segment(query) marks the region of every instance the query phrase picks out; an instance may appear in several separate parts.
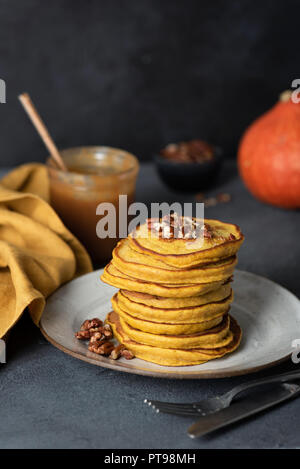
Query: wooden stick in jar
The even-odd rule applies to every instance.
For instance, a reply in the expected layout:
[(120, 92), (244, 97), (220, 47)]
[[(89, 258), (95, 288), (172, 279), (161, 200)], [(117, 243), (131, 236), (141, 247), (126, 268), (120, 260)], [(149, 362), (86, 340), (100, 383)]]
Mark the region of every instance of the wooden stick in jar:
[(27, 93), (22, 93), (24, 94), (19, 95), (19, 99), (32, 122), (43, 141), (49, 152), (51, 156), (56, 163), (59, 168), (64, 171), (68, 171), (66, 166), (57, 148), (46, 127), (39, 114), (32, 101), (30, 97)]

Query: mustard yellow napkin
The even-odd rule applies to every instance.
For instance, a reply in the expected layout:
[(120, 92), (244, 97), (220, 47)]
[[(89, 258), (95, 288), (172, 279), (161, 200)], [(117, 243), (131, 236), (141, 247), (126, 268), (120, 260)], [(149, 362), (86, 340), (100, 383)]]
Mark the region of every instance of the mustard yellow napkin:
[(3, 178), (0, 182), (0, 339), (14, 325), (27, 307), (35, 324), (38, 325), (45, 305), (45, 299), (61, 285), (75, 277), (91, 271), (92, 265), (87, 252), (77, 239), (67, 230), (58, 216), (47, 202), (49, 198), (49, 185), (46, 167), (39, 164), (28, 164), (18, 168)]

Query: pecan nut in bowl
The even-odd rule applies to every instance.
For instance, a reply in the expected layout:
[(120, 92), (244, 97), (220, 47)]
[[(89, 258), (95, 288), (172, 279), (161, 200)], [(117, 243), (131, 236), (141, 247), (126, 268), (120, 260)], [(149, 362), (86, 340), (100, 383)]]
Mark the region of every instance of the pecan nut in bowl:
[(210, 187), (214, 182), (219, 172), (222, 162), (222, 152), (220, 148), (198, 140), (193, 140), (189, 142), (184, 142), (167, 145), (164, 149), (154, 155), (154, 159), (158, 173), (164, 183), (176, 191), (191, 192), (197, 193)]

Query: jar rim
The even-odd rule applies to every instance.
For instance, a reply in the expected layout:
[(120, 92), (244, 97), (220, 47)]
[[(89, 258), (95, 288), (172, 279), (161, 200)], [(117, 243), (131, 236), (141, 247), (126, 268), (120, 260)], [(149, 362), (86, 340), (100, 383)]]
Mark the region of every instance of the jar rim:
[[(132, 172), (138, 171), (139, 167), (139, 162), (136, 156), (129, 152), (125, 150), (119, 148), (101, 145), (94, 146), (80, 146), (67, 148), (60, 150), (60, 154), (65, 162), (64, 155), (78, 152), (87, 151), (92, 154), (96, 154), (98, 152), (105, 152), (113, 151), (125, 157), (128, 161), (132, 160), (132, 164), (128, 168), (124, 169), (116, 170), (113, 174), (113, 176), (122, 176), (128, 174)], [(46, 161), (46, 166), (57, 174), (65, 177), (69, 174), (75, 175), (79, 174), (74, 171), (65, 171), (57, 167), (55, 163), (53, 162), (53, 158), (49, 155)], [(87, 177), (107, 178), (109, 176), (95, 173), (88, 173), (86, 174), (82, 174), (82, 176)]]

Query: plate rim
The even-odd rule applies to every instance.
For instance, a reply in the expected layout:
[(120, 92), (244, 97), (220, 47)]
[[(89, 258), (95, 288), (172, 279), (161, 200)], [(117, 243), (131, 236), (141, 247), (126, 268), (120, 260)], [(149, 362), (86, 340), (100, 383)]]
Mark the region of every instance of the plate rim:
[(61, 351), (71, 356), (80, 360), (100, 367), (128, 373), (132, 374), (165, 379), (215, 379), (246, 375), (260, 371), (264, 369), (273, 367), (288, 360), (291, 356), (291, 354), (286, 355), (286, 356), (272, 362), (247, 369), (231, 371), (214, 370), (210, 371), (200, 371), (183, 373), (181, 372), (153, 371), (136, 367), (135, 368), (129, 367), (124, 362), (109, 363), (107, 359), (100, 357), (95, 359), (71, 350), (63, 346), (47, 335), (41, 325), (40, 329), (46, 340)]
[[(291, 357), (292, 353), (290, 353), (285, 356), (271, 362), (249, 368), (227, 371), (224, 369), (207, 371), (183, 372), (168, 371), (164, 370), (161, 371), (145, 369), (141, 367), (132, 367), (127, 365), (126, 362), (114, 361), (110, 361), (109, 358), (105, 358), (97, 355), (97, 358), (93, 358), (86, 355), (84, 353), (76, 352), (64, 346), (48, 335), (43, 327), (42, 323), (44, 311), (40, 323), (40, 331), (48, 342), (61, 351), (71, 356), (80, 360), (100, 367), (142, 376), (170, 379), (215, 379), (232, 377), (255, 373), (264, 369), (273, 367), (288, 360)], [(266, 277), (247, 271), (239, 269), (235, 270), (239, 272), (252, 275), (256, 277), (259, 277), (279, 287), (297, 300), (299, 301), (298, 297), (292, 292), (285, 287)], [(85, 276), (89, 276), (93, 274), (101, 275), (102, 270), (101, 268), (72, 280), (78, 280)], [(58, 291), (56, 290), (47, 300)]]

